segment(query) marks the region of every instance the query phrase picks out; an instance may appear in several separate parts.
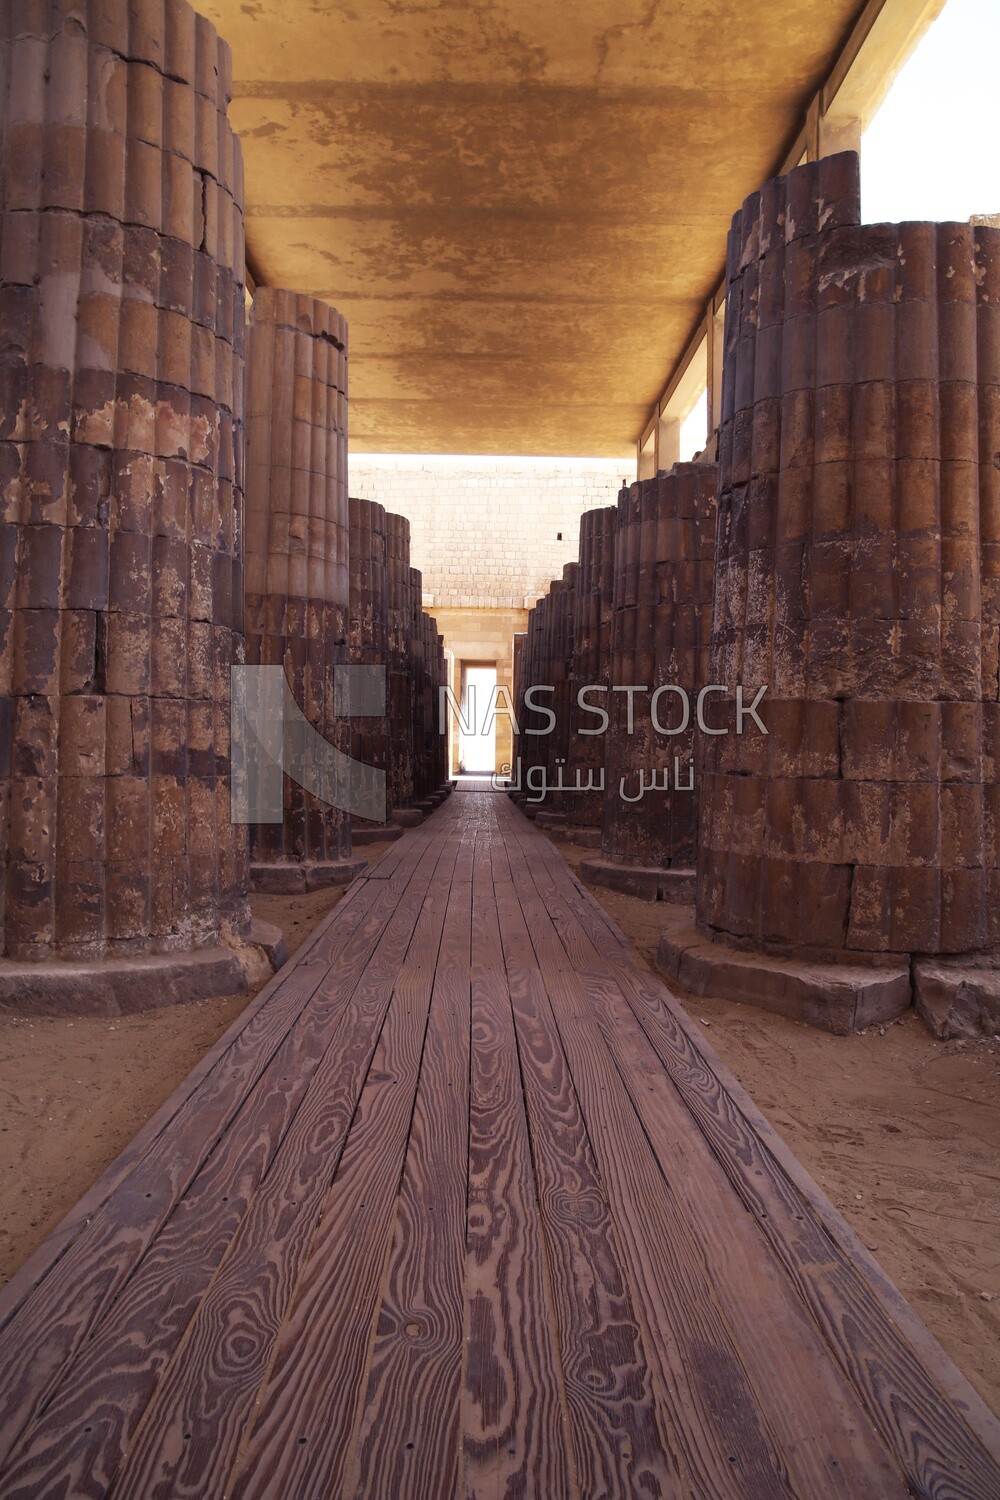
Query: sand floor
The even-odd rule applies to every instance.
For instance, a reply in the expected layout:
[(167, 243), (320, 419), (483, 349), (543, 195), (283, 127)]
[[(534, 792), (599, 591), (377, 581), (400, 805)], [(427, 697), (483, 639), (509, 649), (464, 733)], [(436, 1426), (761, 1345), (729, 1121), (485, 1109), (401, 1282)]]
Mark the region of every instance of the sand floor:
[[(913, 1013), (886, 1027), (842, 1039), (743, 1005), (696, 999), (686, 1003), (711, 1043), (989, 1404), (1000, 1411), (1000, 1041), (936, 1042)], [(250, 997), (240, 995), (121, 1018), (0, 1018), (0, 1281), (12, 1274), (237, 1015)], [(295, 897), (254, 897), (255, 913), (282, 927), (292, 952), (342, 894), (334, 890)], [(594, 892), (648, 960), (655, 956), (663, 908), (595, 888)], [(584, 851), (557, 844), (575, 868)], [(374, 859), (384, 846), (370, 846), (364, 853)]]

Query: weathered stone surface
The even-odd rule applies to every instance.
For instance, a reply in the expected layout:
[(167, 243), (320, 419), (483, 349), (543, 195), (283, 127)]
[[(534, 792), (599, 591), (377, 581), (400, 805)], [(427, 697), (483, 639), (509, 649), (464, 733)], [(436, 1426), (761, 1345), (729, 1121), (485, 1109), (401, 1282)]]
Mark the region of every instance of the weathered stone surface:
[[(3, 505), (0, 580), (0, 775), (5, 781), (2, 953), (10, 961), (116, 960), (237, 943), (249, 932), (246, 835), (229, 816), (229, 668), (242, 657), (241, 495), (243, 312), (242, 170), (219, 71), (225, 46), (182, 0), (167, 8), (145, 0), (124, 7), (83, 0), (72, 7), (36, 7), (31, 35), (20, 26), (0, 32), (0, 75), (18, 78), (6, 95), (0, 226), (0, 477)], [(37, 980), (39, 996), (57, 972), (47, 961)], [(187, 133), (163, 128), (187, 118), (199, 125)], [(221, 972), (208, 955), (191, 973)], [(167, 77), (167, 54), (188, 69)]]
[[(346, 476), (347, 329), (343, 318), (325, 303), (287, 291), (261, 287), (254, 298), (249, 343), (247, 395), (246, 583), (247, 660), (254, 665), (282, 665), (296, 702), (312, 726), (340, 751), (350, 753), (350, 722), (335, 710), (334, 668), (348, 664), (349, 522)], [(254, 885), (266, 877), (275, 890), (269, 868), (282, 862), (314, 871), (340, 868), (351, 852), (349, 813), (325, 805), (286, 776), (283, 823), (256, 825), (250, 833)]]
[(388, 791), (390, 806), (396, 810), (408, 809), (414, 796), (414, 759), (413, 686), (410, 653), (412, 614), (410, 566), (410, 529), (408, 519), (388, 511), (385, 515), (388, 622), (389, 704), (389, 733), (390, 753)]
[[(585, 786), (592, 778), (595, 783), (606, 765), (607, 736), (581, 732), (593, 729), (599, 721), (580, 707), (577, 700), (580, 690), (597, 685), (598, 690), (586, 694), (586, 702), (608, 708), (608, 692), (599, 690), (610, 686), (616, 509), (610, 505), (586, 512), (581, 518), (578, 561), (573, 598), (572, 641), (567, 769), (569, 780)], [(602, 819), (603, 793), (595, 788), (566, 795), (564, 803), (567, 823), (571, 829), (599, 830)]]
[(668, 868), (621, 863), (597, 857), (581, 860), (580, 871), (582, 878), (591, 883), (648, 901), (660, 901), (685, 905), (693, 903), (695, 894), (695, 875), (692, 867)]
[[(538, 791), (521, 791), (534, 809), (565, 816), (570, 797), (554, 790), (560, 777), (566, 778), (570, 738), (570, 705), (572, 694), (573, 637), (578, 563), (565, 564), (562, 578), (554, 581), (546, 594), (529, 613), (528, 629), (518, 661), (515, 682), (515, 714), (520, 731), (515, 742), (515, 757), (520, 757), (522, 789), (530, 788), (533, 775), (542, 778)], [(532, 687), (539, 689), (532, 708), (525, 704), (525, 692)]]
[(847, 153), (798, 169), (748, 198), (730, 233), (712, 679), (730, 686), (769, 684), (764, 714), (770, 733), (703, 739), (697, 913), (701, 927), (774, 953), (840, 960), (992, 952), (1000, 939), (995, 764), (1000, 626), (997, 387), (1000, 364), (1000, 232), (956, 224), (860, 225), (857, 157)]
[(540, 811), (535, 818), (538, 826), (547, 832), (552, 832), (566, 827), (567, 817), (566, 812), (558, 812)]
[(420, 570), (410, 567), (410, 619), (408, 649), (408, 666), (411, 688), (413, 791), (413, 806), (427, 812), (437, 805), (430, 798), (448, 785), (447, 737), (440, 732), (439, 693), (447, 681), (443, 640), (437, 629), (436, 621), (422, 609), (422, 576)]
[(657, 966), (686, 992), (747, 1003), (843, 1035), (893, 1019), (912, 1003), (909, 966), (882, 966), (823, 963), (798, 958), (784, 959), (705, 938), (696, 927), (690, 909), (670, 920), (660, 938)]
[(390, 821), (383, 825), (377, 825), (369, 827), (360, 827), (352, 825), (352, 846), (360, 847), (374, 843), (395, 841), (402, 836), (403, 827), (394, 821)]
[[(349, 626), (349, 648), (351, 664), (382, 668), (386, 674), (386, 708), (390, 710), (389, 667), (389, 607), (386, 516), (383, 506), (367, 500), (351, 498), (349, 502), (350, 531), (349, 552), (350, 588)], [(391, 769), (390, 714), (352, 718), (351, 754), (356, 761), (385, 773), (387, 818), (392, 809), (393, 778)], [(352, 838), (368, 825), (358, 817), (352, 817)]]
[(121, 958), (106, 957), (82, 961), (52, 960), (29, 964), (7, 959), (0, 960), (0, 1010), (25, 1015), (120, 1015), (219, 995), (234, 994), (260, 986), (287, 958), (283, 934), (270, 924), (254, 921), (240, 945), (215, 945), (187, 952), (142, 954)]
[[(616, 522), (611, 658), (610, 726), (605, 741), (606, 780), (602, 824), (602, 853), (611, 863), (690, 871), (694, 868), (698, 786), (691, 786), (697, 693), (707, 683), (711, 621), (717, 473), (714, 465), (678, 464), (671, 471), (632, 485), (620, 494)], [(687, 695), (689, 719), (685, 727), (682, 693)], [(655, 776), (661, 789), (641, 791)], [(621, 690), (630, 685), (641, 689), (632, 695)]]
[(294, 894), (347, 884), (368, 869), (367, 860), (346, 858), (338, 861), (298, 861), (252, 862), (251, 867), (251, 881), (255, 891), (272, 894)]
[(546, 663), (542, 648), (550, 602), (547, 594), (540, 598), (529, 612), (527, 629), (519, 648), (515, 640), (514, 696), (516, 722), (518, 729), (513, 742), (514, 766), (520, 770), (520, 787), (513, 792), (515, 800), (526, 810), (529, 805), (527, 787), (529, 783), (528, 770), (541, 762), (543, 751), (539, 737), (533, 732), (544, 727), (544, 721), (536, 709), (527, 707), (526, 696), (529, 689), (536, 685), (547, 683)]
[(409, 807), (407, 808), (395, 808), (391, 815), (391, 822), (402, 829), (419, 826), (423, 819), (423, 814), (418, 808)]
[(914, 1002), (918, 1011), (935, 1036), (946, 1039), (1000, 1034), (1000, 970), (920, 961), (913, 966)]

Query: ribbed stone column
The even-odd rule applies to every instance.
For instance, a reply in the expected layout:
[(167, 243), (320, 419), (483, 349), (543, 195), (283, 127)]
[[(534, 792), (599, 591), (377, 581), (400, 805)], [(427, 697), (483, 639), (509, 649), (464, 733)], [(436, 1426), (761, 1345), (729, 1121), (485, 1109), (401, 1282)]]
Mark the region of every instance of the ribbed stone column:
[(545, 745), (544, 738), (536, 732), (545, 727), (545, 718), (537, 709), (528, 705), (527, 695), (532, 687), (548, 680), (545, 674), (546, 661), (544, 648), (547, 631), (547, 619), (550, 609), (550, 599), (547, 593), (538, 599), (529, 613), (523, 658), (521, 695), (517, 705), (517, 715), (519, 728), (520, 778), (520, 790), (515, 793), (516, 799), (531, 817), (535, 817), (543, 803), (531, 786), (531, 769), (544, 763)]
[(412, 590), (410, 562), (410, 522), (401, 516), (386, 512), (389, 670), (389, 734), (390, 752), (389, 775), (389, 798), (394, 822), (405, 825), (419, 822), (421, 815), (412, 805), (414, 797), (414, 694), (410, 650), (412, 623)]
[(413, 714), (415, 803), (424, 812), (434, 810), (447, 790), (445, 769), (446, 758), (441, 746), (446, 742), (439, 732), (439, 687), (445, 680), (443, 649), (443, 639), (438, 633), (435, 619), (420, 608), (422, 576), (419, 570), (411, 569), (413, 620), (411, 643), (412, 680), (414, 687)]
[[(381, 668), (385, 671), (386, 708), (389, 709), (389, 614), (386, 517), (384, 507), (368, 500), (351, 498), (349, 502), (350, 532), (349, 555), (350, 586), (349, 637), (351, 665)], [(390, 771), (389, 712), (381, 716), (353, 717), (350, 753), (359, 764), (384, 772), (386, 779), (386, 818), (391, 812), (392, 775)], [(352, 840), (360, 842), (385, 833), (385, 826), (352, 816)]]
[(450, 793), (451, 787), (448, 762), (448, 745), (447, 734), (442, 732), (442, 716), (440, 710), (440, 698), (441, 688), (447, 685), (448, 680), (443, 635), (437, 632), (436, 620), (431, 616), (433, 639), (433, 696), (432, 700), (433, 772), (436, 792)]
[(552, 732), (541, 739), (548, 791), (538, 815), (544, 828), (561, 829), (565, 824), (569, 796), (558, 789), (559, 783), (566, 780), (569, 755), (572, 683), (573, 641), (578, 563), (564, 564), (562, 578), (553, 581), (549, 592), (550, 607), (546, 615), (544, 683), (552, 686), (552, 693), (541, 697), (556, 717)]
[[(995, 455), (1000, 446), (1000, 231), (961, 224), (860, 225), (857, 157), (844, 154), (795, 171), (748, 198), (730, 233), (713, 675), (722, 683), (769, 684), (766, 720), (771, 733), (721, 737), (705, 743), (697, 915), (703, 931), (778, 956), (897, 966), (896, 1008), (909, 997), (909, 962), (916, 954), (992, 964), (1000, 933), (997, 872), (996, 766), (1000, 509)], [(943, 981), (932, 1004), (950, 1004)]]
[[(691, 785), (698, 693), (707, 683), (711, 621), (717, 473), (715, 466), (685, 463), (622, 491), (617, 510), (611, 657), (610, 725), (606, 738), (606, 785), (602, 821), (601, 858), (583, 862), (586, 877), (652, 899), (692, 899), (698, 788)], [(621, 689), (638, 687), (633, 695)]]
[[(288, 291), (259, 287), (252, 307), (248, 361), (246, 520), (246, 597), (247, 661), (253, 665), (282, 666), (296, 703), (310, 724), (335, 748), (350, 753), (350, 720), (335, 713), (334, 678), (336, 665), (348, 665), (349, 521), (346, 470), (347, 430), (347, 332), (345, 320), (325, 303)], [(251, 834), (252, 879), (256, 889), (281, 891), (312, 888), (349, 880), (360, 866), (352, 860), (349, 812), (325, 805), (286, 774), (283, 823), (254, 825)]]
[[(596, 782), (605, 769), (606, 735), (580, 732), (599, 728), (599, 718), (577, 706), (577, 694), (591, 684), (606, 689), (589, 693), (586, 701), (607, 711), (609, 699), (616, 508), (608, 506), (590, 511), (582, 515), (574, 604), (570, 699), (570, 721), (567, 769), (569, 781)], [(593, 831), (596, 840), (602, 820), (603, 793), (598, 789), (574, 792), (565, 799), (567, 828)]]
[[(7, 960), (80, 959), (103, 961), (238, 943), (248, 931), (246, 834), (230, 822), (229, 753), (230, 665), (242, 656), (241, 485), (244, 262), (241, 155), (226, 116), (230, 90), (230, 49), (189, 5), (137, 0), (127, 7), (78, 0), (69, 23), (56, 5), (4, 6), (0, 18), (0, 126), (3, 138), (0, 237), (0, 478), (3, 500), (0, 678), (3, 859), (2, 951)], [(179, 991), (163, 969), (119, 983), (109, 970), (91, 991), (52, 972), (34, 982), (31, 1003), (116, 1008), (204, 992), (215, 983), (205, 952), (200, 974)], [(0, 985), (5, 996), (18, 988), (10, 972)]]
[(435, 746), (437, 713), (436, 692), (436, 666), (438, 635), (435, 621), (426, 612), (422, 612), (421, 623), (423, 642), (423, 676), (424, 682), (422, 695), (424, 760), (424, 781), (427, 795), (432, 797), (438, 790), (435, 760)]
[(529, 612), (520, 658), (516, 687), (515, 708), (518, 731), (515, 763), (513, 769), (515, 784), (512, 794), (515, 801), (534, 817), (540, 805), (529, 786), (529, 773), (532, 767), (542, 763), (544, 740), (531, 731), (544, 727), (544, 716), (528, 706), (526, 696), (533, 685), (548, 681), (544, 675), (542, 645), (545, 635), (549, 598), (546, 594), (540, 598)]
[(430, 774), (428, 758), (429, 747), (426, 737), (426, 636), (422, 606), (422, 572), (411, 566), (409, 572), (409, 593), (410, 611), (408, 641), (408, 664), (411, 682), (411, 726), (413, 769), (413, 803), (422, 811), (429, 811)]
[[(551, 712), (554, 693), (552, 666), (553, 643), (561, 580), (553, 580), (546, 594), (535, 607), (539, 618), (539, 633), (533, 683), (536, 689), (547, 688), (552, 691), (537, 691), (535, 697), (536, 703)], [(532, 793), (532, 805), (536, 814), (552, 812), (552, 797), (548, 790), (550, 766), (554, 759), (553, 742), (558, 738), (559, 726), (551, 723), (537, 707), (529, 718), (533, 728), (542, 731), (535, 740), (529, 759), (540, 771), (540, 783)]]

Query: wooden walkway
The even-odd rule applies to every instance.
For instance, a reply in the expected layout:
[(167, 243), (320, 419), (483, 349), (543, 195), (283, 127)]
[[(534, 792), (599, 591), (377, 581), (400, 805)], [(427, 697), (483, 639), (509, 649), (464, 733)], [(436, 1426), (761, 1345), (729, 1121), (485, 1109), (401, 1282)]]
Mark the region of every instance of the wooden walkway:
[(739, 1497), (980, 1497), (1000, 1497), (1000, 1427), (709, 1050), (680, 1009), (549, 844), (500, 794), (463, 789), (380, 858), (9, 1286), (0, 1304), (0, 1495), (6, 1497), (379, 1497)]

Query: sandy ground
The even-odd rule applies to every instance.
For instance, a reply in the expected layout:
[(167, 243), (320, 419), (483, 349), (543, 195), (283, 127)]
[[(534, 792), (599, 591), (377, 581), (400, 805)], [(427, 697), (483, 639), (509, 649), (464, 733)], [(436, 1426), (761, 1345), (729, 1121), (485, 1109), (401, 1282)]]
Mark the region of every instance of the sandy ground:
[[(1000, 1042), (996, 1040), (938, 1042), (912, 1011), (890, 1025), (844, 1039), (746, 1005), (679, 995), (687, 1010), (704, 1028), (707, 1039), (989, 1405), (1000, 1413)], [(649, 962), (654, 963), (664, 908), (592, 886), (590, 890)], [(576, 871), (586, 851), (565, 843), (555, 844)]]
[[(912, 1013), (885, 1028), (841, 1039), (753, 1008), (696, 998), (686, 1004), (711, 1043), (990, 1405), (1000, 1411), (1000, 1042), (936, 1042)], [(0, 1278), (7, 1279), (124, 1146), (249, 1001), (245, 994), (117, 1019), (0, 1019)], [(343, 894), (334, 890), (295, 897), (255, 897), (255, 913), (281, 926), (292, 952)], [(654, 959), (663, 908), (594, 888), (595, 894), (647, 959)], [(557, 844), (575, 868), (584, 851)], [(364, 850), (373, 859), (384, 845)]]
[[(120, 1152), (253, 997), (248, 993), (172, 1006), (126, 1017), (26, 1018), (0, 1014), (0, 1284), (5, 1282)], [(335, 906), (346, 887), (292, 896), (253, 896), (253, 914), (282, 928), (290, 955)], [(391, 845), (382, 842), (358, 850), (371, 861)]]

